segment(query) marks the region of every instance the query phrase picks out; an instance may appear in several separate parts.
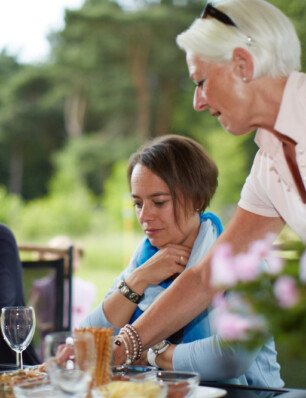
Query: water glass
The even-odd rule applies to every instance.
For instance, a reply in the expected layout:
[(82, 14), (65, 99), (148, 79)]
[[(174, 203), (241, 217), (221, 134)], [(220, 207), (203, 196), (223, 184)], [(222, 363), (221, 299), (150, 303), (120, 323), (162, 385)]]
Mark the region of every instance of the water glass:
[(85, 332), (73, 334), (70, 332), (57, 332), (46, 335), (44, 341), (44, 349), (47, 372), (49, 376), (51, 384), (58, 390), (68, 397), (84, 398), (87, 395), (92, 378), (95, 365), (95, 344), (94, 339), (91, 333)]
[(35, 330), (36, 323), (35, 316), (35, 312), (33, 307), (29, 306), (17, 306), (13, 307), (3, 307), (1, 313), (1, 328), (4, 339), (11, 349), (16, 352), (16, 364), (17, 368), (23, 369), (23, 362), (22, 353), (28, 346), (32, 340)]

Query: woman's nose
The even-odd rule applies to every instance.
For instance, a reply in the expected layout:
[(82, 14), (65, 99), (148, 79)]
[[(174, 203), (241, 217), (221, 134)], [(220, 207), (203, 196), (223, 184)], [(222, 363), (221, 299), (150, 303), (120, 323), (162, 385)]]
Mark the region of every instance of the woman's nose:
[(140, 223), (142, 223), (151, 220), (153, 216), (152, 212), (150, 208), (150, 206), (143, 204), (143, 205), (139, 214), (139, 219)]
[(203, 88), (202, 86), (197, 86), (194, 93), (193, 104), (194, 109), (199, 112), (204, 110), (207, 109), (208, 105), (206, 99)]

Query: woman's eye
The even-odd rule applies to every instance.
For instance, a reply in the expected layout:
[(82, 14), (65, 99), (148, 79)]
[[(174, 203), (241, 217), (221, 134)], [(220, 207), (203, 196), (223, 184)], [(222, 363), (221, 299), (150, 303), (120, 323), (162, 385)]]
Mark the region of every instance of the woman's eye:
[(202, 88), (205, 82), (205, 80), (203, 80), (196, 83), (197, 88), (198, 87)]
[(134, 202), (133, 204), (135, 208), (141, 208), (142, 204), (139, 202)]
[(165, 204), (165, 201), (156, 201), (153, 203), (157, 206), (161, 206)]

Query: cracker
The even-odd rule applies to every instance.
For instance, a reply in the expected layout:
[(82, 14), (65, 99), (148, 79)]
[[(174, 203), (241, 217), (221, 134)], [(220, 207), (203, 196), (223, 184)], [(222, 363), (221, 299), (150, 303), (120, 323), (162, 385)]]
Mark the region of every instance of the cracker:
[(75, 332), (80, 332), (84, 331), (92, 333), (94, 337), (96, 349), (96, 363), (95, 370), (93, 378), (92, 387), (97, 387), (109, 383), (111, 379), (111, 363), (112, 343), (113, 329), (109, 327), (100, 328), (96, 327), (91, 327), (85, 328), (76, 329)]

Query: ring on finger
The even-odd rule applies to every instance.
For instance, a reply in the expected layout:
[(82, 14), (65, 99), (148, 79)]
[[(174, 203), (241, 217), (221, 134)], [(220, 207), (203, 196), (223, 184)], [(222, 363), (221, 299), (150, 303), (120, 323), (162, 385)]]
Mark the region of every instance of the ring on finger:
[(184, 258), (185, 257), (181, 256), (179, 258), (179, 265), (183, 265)]

